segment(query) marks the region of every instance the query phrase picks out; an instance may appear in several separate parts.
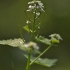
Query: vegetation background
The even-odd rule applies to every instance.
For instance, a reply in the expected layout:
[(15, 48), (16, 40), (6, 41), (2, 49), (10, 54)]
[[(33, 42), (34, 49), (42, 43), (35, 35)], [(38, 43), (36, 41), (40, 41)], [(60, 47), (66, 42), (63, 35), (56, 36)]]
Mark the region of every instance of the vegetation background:
[[(70, 70), (70, 0), (40, 0), (44, 3), (46, 10), (44, 18), (42, 25), (42, 30), (41, 28), (40, 34), (46, 37), (47, 37), (51, 34), (54, 33), (58, 33), (62, 36), (63, 40), (59, 45), (58, 47), (53, 47), (46, 53), (41, 57), (53, 58), (57, 58), (58, 60), (58, 61), (55, 66), (54, 66), (50, 68), (48, 68), (34, 64), (31, 68), (34, 70)], [(0, 0), (0, 40), (5, 39), (10, 39), (19, 38), (20, 36), (20, 34), (18, 25), (19, 23), (21, 28), (27, 23), (25, 23), (27, 19), (25, 15), (24, 10), (26, 10), (28, 6), (27, 4), (29, 0)], [(0, 45), (0, 70), (25, 70), (26, 62), (26, 60), (24, 56), (23, 55), (23, 51), (21, 51), (21, 50), (17, 48), (13, 48), (9, 46), (6, 46)], [(23, 30), (23, 35), (26, 40), (30, 39), (29, 38), (28, 34)], [(46, 47), (47, 46), (41, 45), (40, 50), (43, 51)], [(30, 14), (29, 14), (30, 16), (32, 15)]]

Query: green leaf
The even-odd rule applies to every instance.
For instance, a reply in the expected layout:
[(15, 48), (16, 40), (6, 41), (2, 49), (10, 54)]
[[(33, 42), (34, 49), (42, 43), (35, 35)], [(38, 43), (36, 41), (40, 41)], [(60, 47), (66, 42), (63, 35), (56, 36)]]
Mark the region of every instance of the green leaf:
[(34, 50), (32, 51), (38, 54), (42, 53), (38, 50)]
[(8, 45), (13, 47), (17, 47), (22, 50), (26, 51), (28, 49), (25, 48), (23, 40), (20, 38), (16, 39), (3, 40), (0, 41), (0, 44), (4, 45)]
[(33, 32), (30, 28), (29, 30), (29, 26), (27, 25), (23, 27), (27, 32)]
[(39, 36), (39, 38), (36, 38), (36, 40), (47, 45), (51, 45), (51, 43), (49, 39), (42, 37), (44, 36)]
[(51, 39), (51, 41), (53, 44), (56, 43), (60, 43), (60, 41), (56, 39)]
[[(17, 38), (19, 39), (15, 39), (3, 40), (0, 41), (0, 44), (4, 45), (8, 45), (13, 47), (17, 47), (22, 50), (24, 51), (28, 51), (29, 48), (25, 47), (24, 44), (25, 44), (21, 38)], [(34, 50), (31, 52), (35, 53), (40, 54), (41, 52), (37, 50)]]
[[(54, 65), (56, 64), (54, 63), (58, 60), (57, 59), (53, 59), (43, 58), (45, 59), (40, 58), (38, 59), (33, 63), (35, 63), (43, 66), (50, 67)], [(31, 56), (30, 62), (31, 61), (32, 62), (36, 57)], [(23, 54), (25, 55), (24, 56), (28, 59), (28, 55)]]
[(15, 39), (11, 40), (13, 39), (6, 40), (2, 40), (1, 39), (0, 44), (5, 45), (14, 46), (12, 47), (17, 47), (23, 45), (24, 42), (23, 41), (21, 38), (17, 38), (19, 39)]

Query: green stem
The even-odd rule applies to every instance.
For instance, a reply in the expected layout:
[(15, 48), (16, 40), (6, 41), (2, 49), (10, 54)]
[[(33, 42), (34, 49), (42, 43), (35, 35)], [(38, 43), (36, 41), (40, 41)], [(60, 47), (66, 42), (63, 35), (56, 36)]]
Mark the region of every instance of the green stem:
[(14, 63), (12, 61), (12, 69), (14, 70)]
[(37, 58), (33, 60), (30, 64), (31, 65), (39, 58), (46, 52), (50, 49), (52, 45), (51, 45), (43, 51)]
[(35, 28), (36, 18), (35, 20), (36, 16), (36, 9), (35, 11), (34, 18), (33, 27), (32, 25), (32, 30), (33, 32), (31, 34), (31, 41), (35, 41), (34, 40)]
[(24, 43), (25, 41), (22, 34), (22, 30), (19, 24), (18, 24), (20, 35), (23, 41)]
[(28, 52), (28, 60), (26, 68), (26, 70), (30, 70), (30, 62), (31, 50)]

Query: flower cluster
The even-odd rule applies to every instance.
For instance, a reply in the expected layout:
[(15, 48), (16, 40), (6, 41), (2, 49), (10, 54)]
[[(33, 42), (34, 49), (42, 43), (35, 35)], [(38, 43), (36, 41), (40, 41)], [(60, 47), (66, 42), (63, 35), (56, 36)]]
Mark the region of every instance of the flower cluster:
[(33, 42), (28, 42), (30, 43), (24, 44), (24, 47), (28, 49), (39, 50), (39, 48), (37, 44)]
[(48, 36), (51, 37), (51, 42), (54, 43), (59, 43), (61, 39), (62, 40), (63, 40), (60, 35), (55, 33), (56, 34), (52, 34)]
[(27, 11), (28, 11), (35, 13), (38, 17), (42, 11), (45, 12), (44, 9), (43, 3), (40, 3), (42, 2), (38, 0), (34, 0), (29, 2), (28, 1), (29, 6)]

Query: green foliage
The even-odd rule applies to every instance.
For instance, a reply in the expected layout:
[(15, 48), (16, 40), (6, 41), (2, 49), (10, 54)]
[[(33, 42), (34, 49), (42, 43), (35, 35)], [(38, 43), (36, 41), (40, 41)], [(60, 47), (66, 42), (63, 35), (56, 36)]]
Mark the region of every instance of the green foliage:
[(27, 32), (33, 32), (29, 27), (28, 25), (27, 25), (23, 27)]
[(51, 45), (51, 43), (50, 39), (48, 39), (42, 36), (39, 36), (39, 38), (36, 37), (36, 40), (39, 42), (43, 43), (47, 45)]
[[(34, 63), (44, 66), (49, 67), (53, 66), (57, 60), (58, 59), (51, 59), (45, 58), (41, 59), (43, 58), (38, 58)], [(37, 58), (33, 56), (31, 56), (30, 60), (31, 62), (35, 59)], [(28, 55), (24, 54), (23, 55), (28, 59)]]
[[(15, 39), (3, 40), (0, 41), (0, 44), (4, 45), (8, 45), (13, 47), (17, 47), (22, 50), (24, 51), (28, 51), (30, 49), (26, 47), (24, 41), (20, 38), (16, 39), (15, 37)], [(31, 52), (35, 53), (40, 54), (41, 52), (35, 49)], [(30, 46), (29, 44), (28, 46)], [(26, 45), (27, 45), (27, 44), (26, 43)]]
[(0, 40), (0, 44), (4, 45), (8, 45), (14, 47), (18, 47), (24, 44), (23, 40), (21, 38), (15, 39), (17, 38), (13, 39), (5, 40)]
[[(27, 17), (28, 19), (26, 22), (26, 24), (23, 28), (29, 33), (30, 33), (31, 40), (30, 38), (30, 40), (27, 44), (26, 41), (20, 38), (16, 39), (16, 38), (12, 40), (13, 39), (6, 40), (2, 40), (1, 39), (0, 44), (4, 45), (8, 45), (13, 47), (17, 47), (22, 50), (27, 52), (29, 54), (26, 55), (25, 53), (24, 55), (27, 59), (28, 60), (27, 63), (26, 70), (30, 70), (30, 66), (34, 63), (44, 66), (49, 67), (53, 66), (57, 60), (58, 59), (53, 59), (43, 58), (45, 59), (39, 58), (52, 47), (52, 45), (58, 44), (60, 41), (61, 40), (62, 40), (61, 36), (60, 35), (55, 33), (56, 34), (51, 34), (49, 37), (51, 38), (49, 39), (42, 36), (39, 36), (39, 31), (41, 27), (41, 26), (40, 22), (37, 22), (39, 18), (40, 21), (40, 14), (41, 16), (42, 12), (45, 12), (44, 9), (43, 3), (41, 1), (37, 0), (33, 0), (33, 1), (28, 2), (29, 8), (28, 6), (28, 10), (25, 10), (28, 12), (32, 13), (33, 16), (34, 14), (33, 19), (30, 18), (26, 13), (26, 12), (25, 13)], [(40, 42), (46, 45), (48, 45), (48, 47), (41, 53), (39, 50), (39, 45), (38, 47), (37, 43), (35, 43), (36, 41)], [(34, 53), (39, 54), (37, 57), (35, 57), (32, 55), (30, 54)], [(21, 35), (22, 37), (22, 34), (20, 31)]]

